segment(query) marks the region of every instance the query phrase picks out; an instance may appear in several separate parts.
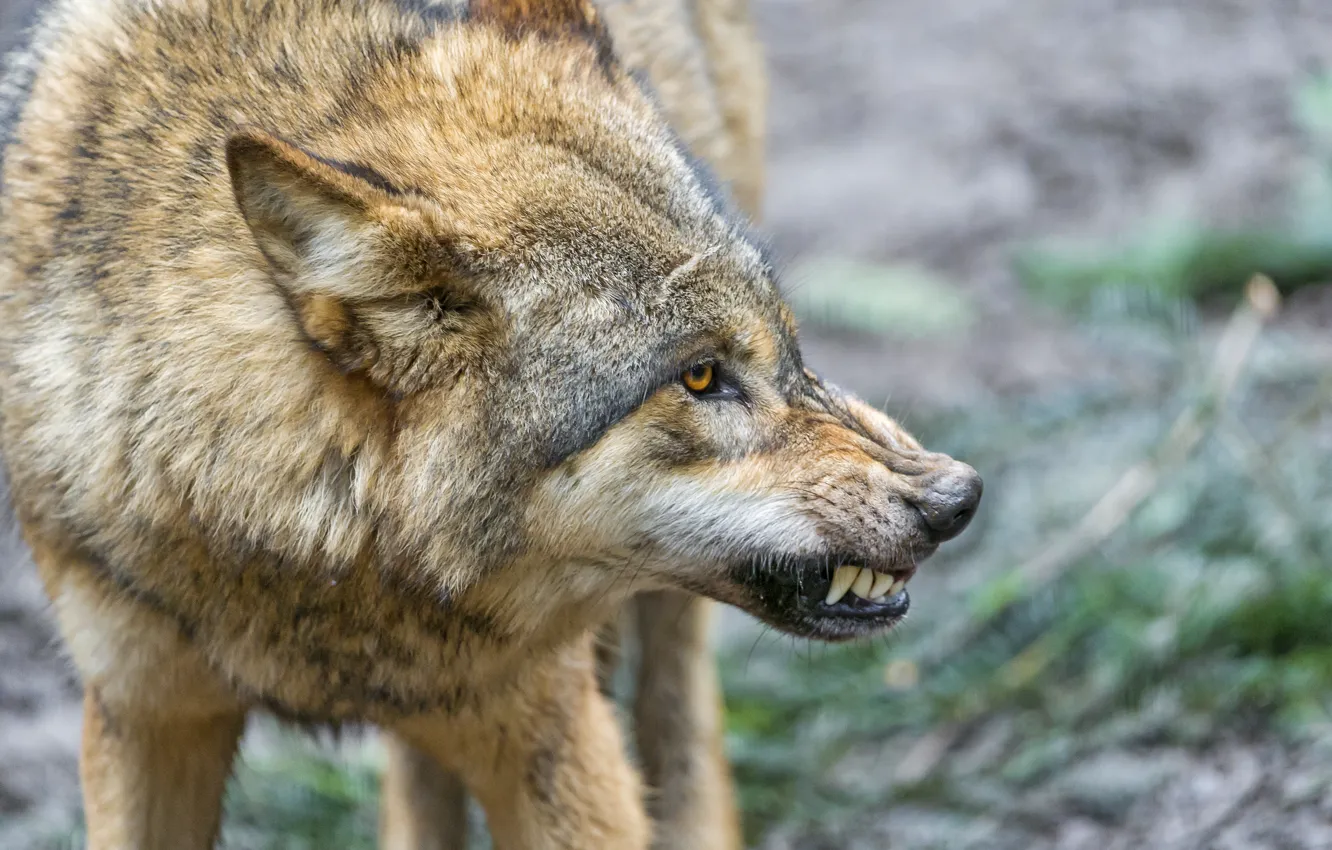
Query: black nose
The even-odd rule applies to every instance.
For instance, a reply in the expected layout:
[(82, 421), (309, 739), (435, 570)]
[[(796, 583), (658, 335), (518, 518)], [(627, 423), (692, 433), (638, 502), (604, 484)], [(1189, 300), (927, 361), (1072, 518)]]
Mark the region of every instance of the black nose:
[(945, 470), (936, 474), (913, 503), (923, 518), (934, 542), (942, 542), (954, 538), (966, 528), (973, 516), (982, 496), (983, 482), (976, 470), (964, 463), (955, 462)]

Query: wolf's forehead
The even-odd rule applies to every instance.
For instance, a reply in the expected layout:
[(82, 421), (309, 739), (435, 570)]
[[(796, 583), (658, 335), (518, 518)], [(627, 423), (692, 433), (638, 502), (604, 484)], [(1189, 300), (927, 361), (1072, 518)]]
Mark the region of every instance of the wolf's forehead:
[(799, 354), (782, 315), (782, 305), (769, 275), (758, 274), (756, 251), (749, 247), (738, 258), (721, 251), (699, 251), (649, 280), (628, 288), (595, 286), (575, 301), (557, 291), (519, 320), (512, 339), (504, 391), (516, 394), (512, 404), (495, 405), (516, 415), (528, 413), (519, 420), (508, 417), (496, 437), (528, 443), (533, 454), (551, 466), (597, 442), (608, 429), (632, 412), (664, 384), (676, 380), (694, 357), (741, 356), (783, 387), (799, 375)]
[(725, 346), (738, 337), (786, 333), (779, 316), (781, 297), (760, 253), (753, 246), (724, 237), (699, 247), (679, 248), (664, 256), (628, 258), (622, 267), (608, 270), (604, 264), (573, 285), (576, 296), (566, 301), (567, 291), (550, 299), (552, 306), (577, 305), (564, 319), (612, 327), (634, 326), (641, 329), (641, 343), (649, 338), (675, 341), (676, 347), (692, 338), (707, 338)]

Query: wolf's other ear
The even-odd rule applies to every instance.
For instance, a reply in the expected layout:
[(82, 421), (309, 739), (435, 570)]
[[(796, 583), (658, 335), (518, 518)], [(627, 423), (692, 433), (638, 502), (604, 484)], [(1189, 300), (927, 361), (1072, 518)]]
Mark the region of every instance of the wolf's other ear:
[(613, 54), (610, 37), (603, 20), (591, 0), (470, 0), (469, 12), (472, 20), (496, 25), (513, 35), (536, 34), (552, 38), (575, 36), (585, 38), (593, 44), (603, 62), (609, 62)]

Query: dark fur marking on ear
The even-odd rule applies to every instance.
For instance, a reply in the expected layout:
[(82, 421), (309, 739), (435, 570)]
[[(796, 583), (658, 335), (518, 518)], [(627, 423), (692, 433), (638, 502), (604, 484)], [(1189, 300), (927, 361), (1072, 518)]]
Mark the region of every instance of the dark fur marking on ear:
[(408, 186), (400, 186), (372, 167), (363, 163), (338, 159), (319, 154), (285, 137), (272, 133), (265, 133), (274, 139), (295, 149), (314, 160), (345, 175), (359, 180), (389, 196), (397, 198), (412, 195), (424, 197), (428, 194), (419, 188)]
[(375, 169), (361, 163), (344, 161), (322, 156), (308, 150), (301, 148), (307, 155), (319, 162), (352, 177), (356, 178), (391, 196), (398, 197), (404, 196), (407, 192), (399, 187)]

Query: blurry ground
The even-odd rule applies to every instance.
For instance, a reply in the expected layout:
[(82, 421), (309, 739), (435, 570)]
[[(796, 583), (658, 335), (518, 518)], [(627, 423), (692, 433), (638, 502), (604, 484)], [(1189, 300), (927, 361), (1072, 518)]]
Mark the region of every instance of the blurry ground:
[(1251, 3), (1241, 0), (1085, 0), (1063, 4), (1034, 0), (950, 0), (928, 3), (899, 0), (766, 0), (758, 6), (773, 75), (768, 222), (782, 251), (926, 265), (963, 284), (985, 315), (965, 340), (948, 337), (893, 346), (882, 356), (877, 348), (820, 342), (810, 357), (878, 401), (890, 390), (909, 404), (946, 402), (963, 406), (990, 394), (1047, 390), (1050, 380), (1080, 380), (1096, 368), (1096, 355), (1085, 356), (1061, 323), (1041, 314), (1016, 292), (1008, 261), (1014, 244), (1063, 237), (1116, 237), (1163, 219), (1200, 219), (1212, 224), (1252, 222), (1281, 210), (1299, 165), (1301, 148), (1289, 104), (1296, 81), (1332, 58), (1332, 6), (1315, 0)]
[[(793, 266), (787, 282), (807, 319), (806, 356), (828, 376), (879, 402), (982, 470), (988, 483), (984, 519), (918, 586), (911, 628), (891, 643), (843, 652), (762, 637), (737, 614), (723, 624), (733, 743), (755, 840), (766, 848), (1332, 848), (1332, 601), (1322, 574), (1331, 506), (1327, 408), (1318, 406), (1330, 343), (1317, 294), (1300, 293), (1294, 313), (1261, 341), (1232, 416), (1188, 463), (1176, 465), (1124, 532), (1080, 561), (1075, 575), (1009, 607), (977, 641), (931, 665), (912, 665), (935, 631), (1022, 594), (986, 583), (1035, 555), (1162, 439), (1176, 413), (1193, 402), (1222, 307), (1195, 310), (1191, 301), (1109, 300), (1072, 314), (1028, 296), (1011, 262), (1017, 249), (1056, 240), (1088, 240), (1108, 248), (1188, 223), (1240, 229), (1285, 222), (1318, 164), (1316, 146), (1293, 104), (1332, 57), (1332, 6), (1320, 0), (934, 0), (755, 0), (773, 76), (767, 229)], [(0, 545), (0, 847), (23, 846), (59, 832), (76, 799), (77, 692), (63, 673), (40, 613), (39, 590)], [(230, 808), (230, 847), (360, 845), (374, 811), (360, 769), (334, 773), (271, 746), (252, 748)], [(326, 839), (279, 844), (274, 826), (302, 804), (319, 813)], [(0, 0), (0, 24), (19, 16), (15, 0)], [(1286, 483), (1256, 484), (1266, 469)]]

